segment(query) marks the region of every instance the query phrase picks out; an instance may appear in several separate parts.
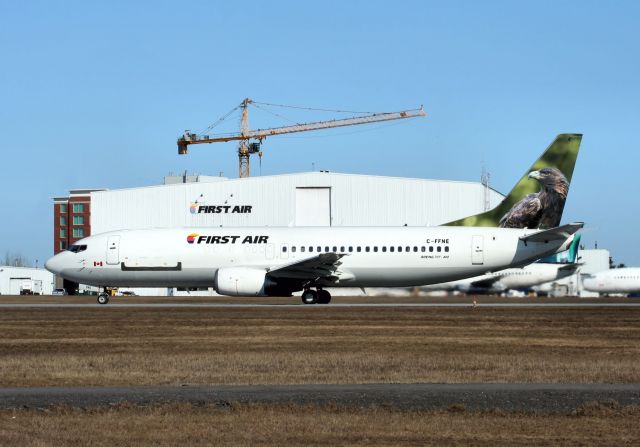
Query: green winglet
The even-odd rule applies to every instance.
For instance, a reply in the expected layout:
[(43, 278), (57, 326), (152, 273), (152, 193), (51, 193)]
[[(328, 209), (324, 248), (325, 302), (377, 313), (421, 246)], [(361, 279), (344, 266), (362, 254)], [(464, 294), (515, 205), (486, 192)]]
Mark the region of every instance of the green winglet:
[[(560, 134), (524, 175), (501, 203), (492, 210), (444, 224), (448, 226), (508, 227), (513, 228), (551, 228), (559, 225), (582, 138), (582, 134)], [(555, 187), (551, 178), (555, 174)], [(559, 173), (552, 168), (558, 169)], [(560, 174), (564, 175), (564, 180)]]

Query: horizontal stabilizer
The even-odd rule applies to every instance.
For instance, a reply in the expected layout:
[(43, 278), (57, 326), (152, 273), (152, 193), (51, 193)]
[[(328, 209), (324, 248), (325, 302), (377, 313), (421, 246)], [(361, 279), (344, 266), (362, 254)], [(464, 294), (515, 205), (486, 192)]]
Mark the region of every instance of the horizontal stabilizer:
[(533, 242), (544, 243), (552, 241), (565, 240), (585, 226), (583, 222), (578, 222), (564, 225), (554, 228), (541, 231), (520, 237), (520, 240), (527, 242)]

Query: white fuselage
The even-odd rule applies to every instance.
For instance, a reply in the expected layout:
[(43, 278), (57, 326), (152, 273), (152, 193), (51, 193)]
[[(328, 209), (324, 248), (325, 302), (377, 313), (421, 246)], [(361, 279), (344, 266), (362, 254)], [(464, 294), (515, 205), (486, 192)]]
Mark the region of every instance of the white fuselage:
[(262, 227), (221, 228), (195, 228), (139, 230), (123, 230), (92, 236), (76, 242), (73, 246), (86, 248), (77, 252), (65, 251), (51, 258), (46, 265), (49, 270), (67, 279), (84, 284), (100, 286), (173, 287), (215, 286), (215, 274), (220, 268), (239, 267), (269, 271), (313, 257), (326, 252), (344, 254), (330, 286), (359, 287), (377, 287), (416, 286), (460, 279), (510, 267), (525, 265), (543, 256), (567, 249), (572, 239), (525, 243), (518, 238), (537, 232), (537, 230), (469, 227), (409, 227), (391, 228), (369, 227), (276, 228)]
[(640, 268), (618, 268), (604, 271), (584, 277), (582, 281), (583, 286), (586, 290), (603, 293), (629, 293), (640, 292)]
[[(454, 291), (482, 293), (500, 293), (509, 289), (527, 289), (539, 284), (560, 279), (575, 273), (576, 269), (563, 269), (568, 264), (540, 263), (534, 263), (520, 268), (511, 268), (461, 280), (453, 281), (425, 286), (423, 290), (432, 291)], [(477, 286), (473, 284), (484, 281), (491, 282), (495, 277), (495, 282), (492, 282), (490, 286)]]

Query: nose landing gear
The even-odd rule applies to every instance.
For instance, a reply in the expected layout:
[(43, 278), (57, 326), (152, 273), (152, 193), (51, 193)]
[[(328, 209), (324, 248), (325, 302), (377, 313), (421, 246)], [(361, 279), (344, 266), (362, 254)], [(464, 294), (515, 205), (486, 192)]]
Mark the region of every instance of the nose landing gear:
[(317, 291), (308, 288), (303, 291), (301, 298), (304, 304), (329, 304), (331, 300), (331, 296), (329, 292), (323, 289), (318, 288)]
[(103, 292), (100, 292), (97, 298), (97, 302), (102, 305), (107, 304), (109, 301), (109, 297), (107, 293)]

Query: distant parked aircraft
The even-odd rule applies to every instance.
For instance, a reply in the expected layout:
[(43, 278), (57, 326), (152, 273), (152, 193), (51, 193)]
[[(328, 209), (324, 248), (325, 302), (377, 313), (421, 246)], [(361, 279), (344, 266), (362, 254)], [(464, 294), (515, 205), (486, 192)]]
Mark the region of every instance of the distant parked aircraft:
[(619, 268), (607, 270), (593, 274), (583, 276), (582, 281), (583, 287), (587, 290), (606, 294), (609, 293), (640, 293), (640, 268), (629, 268)]

